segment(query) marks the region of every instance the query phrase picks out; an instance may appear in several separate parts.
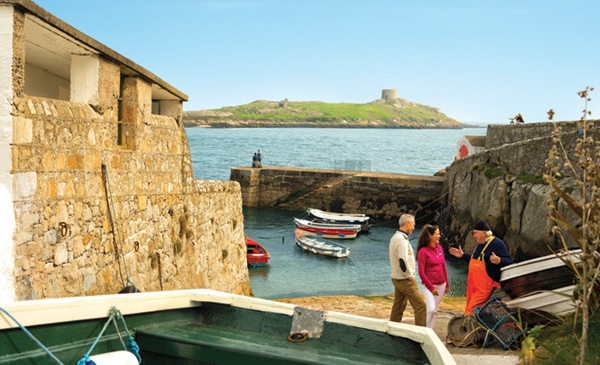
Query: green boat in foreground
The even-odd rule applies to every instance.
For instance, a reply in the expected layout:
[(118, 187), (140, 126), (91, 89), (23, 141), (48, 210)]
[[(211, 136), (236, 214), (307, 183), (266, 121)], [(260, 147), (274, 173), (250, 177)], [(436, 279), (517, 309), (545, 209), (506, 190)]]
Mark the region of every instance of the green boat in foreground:
[(283, 303), (202, 289), (172, 291), (38, 300), (0, 303), (0, 364), (93, 364), (120, 364), (138, 363), (147, 364), (406, 364), (456, 364), (442, 342), (431, 329), (335, 312), (314, 310)]

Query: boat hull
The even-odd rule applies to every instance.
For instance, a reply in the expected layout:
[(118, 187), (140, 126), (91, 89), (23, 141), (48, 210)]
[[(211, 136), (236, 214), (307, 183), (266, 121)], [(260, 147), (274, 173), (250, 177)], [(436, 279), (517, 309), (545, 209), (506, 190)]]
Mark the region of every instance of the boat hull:
[(575, 304), (572, 300), (571, 297), (575, 289), (575, 285), (572, 285), (546, 292), (540, 292), (505, 302), (508, 307), (513, 309), (518, 308), (536, 311), (541, 311), (555, 314), (561, 316), (572, 312), (576, 309)]
[(270, 255), (267, 250), (267, 249), (257, 242), (249, 238), (246, 238), (247, 258), (247, 264), (250, 266), (257, 267), (266, 266), (270, 259)]
[(326, 240), (321, 237), (307, 234), (301, 230), (297, 229), (295, 232), (296, 240), (296, 244), (301, 248), (312, 253), (327, 256), (339, 258), (347, 257), (350, 253), (350, 249), (343, 245), (338, 244), (334, 242)]
[(367, 224), (370, 218), (363, 214), (358, 214), (338, 213), (328, 212), (316, 209), (309, 208), (307, 211), (310, 217), (316, 218), (325, 222), (347, 223), (362, 224)]
[(353, 239), (357, 237), (357, 231), (335, 230), (328, 230), (317, 228), (312, 227), (296, 226), (296, 229), (301, 231), (307, 235), (314, 235), (330, 239)]
[[(541, 311), (562, 315), (574, 311), (575, 307), (570, 297), (574, 290), (575, 277), (571, 268), (567, 266), (561, 258), (566, 258), (567, 253), (563, 252), (557, 255), (553, 254), (509, 265), (501, 269), (500, 287), (508, 297), (503, 299), (509, 307)], [(569, 254), (573, 262), (577, 264), (581, 250), (570, 250)]]
[(324, 222), (318, 222), (312, 221), (296, 218), (294, 220), (296, 227), (309, 227), (326, 229), (328, 230), (335, 229), (351, 231), (360, 232), (362, 228), (361, 224), (342, 223)]
[[(434, 364), (456, 364), (442, 342), (431, 329), (340, 313), (317, 311), (277, 302), (202, 289), (193, 290), (40, 300), (0, 304), (5, 309), (24, 326), (63, 363), (76, 364), (91, 347), (106, 320), (109, 309), (114, 306), (120, 311), (126, 324), (139, 347), (143, 364), (311, 364), (360, 364), (364, 363), (397, 364), (429, 363)], [(25, 335), (19, 326), (0, 313), (0, 362), (4, 364), (55, 364), (53, 360)], [(123, 349), (112, 324), (95, 345), (92, 355)], [(303, 342), (293, 342), (289, 340), (291, 333), (307, 333)], [(121, 328), (120, 336), (127, 338), (127, 333)]]

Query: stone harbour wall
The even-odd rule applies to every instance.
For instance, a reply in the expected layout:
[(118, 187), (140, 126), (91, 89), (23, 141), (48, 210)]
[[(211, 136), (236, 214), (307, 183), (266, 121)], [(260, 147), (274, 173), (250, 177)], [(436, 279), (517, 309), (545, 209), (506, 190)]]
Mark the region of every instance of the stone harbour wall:
[(366, 214), (378, 220), (396, 220), (403, 213), (415, 214), (423, 222), (436, 220), (436, 211), (440, 206), (438, 202), (443, 187), (444, 177), (330, 170), (263, 166), (262, 168), (240, 167), (232, 167), (230, 179), (241, 184), (243, 203), (245, 207), (263, 207), (302, 211), (308, 208), (314, 208), (328, 211)]
[[(542, 181), (542, 174), (548, 172), (544, 166), (550, 150), (554, 143), (549, 124), (543, 123), (526, 124), (528, 133), (520, 134), (523, 124), (514, 124), (501, 127), (494, 127), (495, 131), (487, 135), (500, 135), (513, 136), (516, 142), (506, 144), (454, 161), (446, 170), (446, 184), (444, 188), (444, 208), (440, 218), (440, 225), (443, 233), (442, 244), (446, 246), (461, 245), (469, 252), (475, 248), (476, 243), (471, 233), (473, 225), (480, 219), (487, 220), (495, 234), (505, 241), (515, 260), (520, 261), (549, 254), (548, 246), (558, 250), (561, 246), (552, 230), (554, 226), (548, 216), (551, 212), (546, 203), (551, 200), (560, 201), (553, 193), (553, 189)], [(556, 124), (565, 132), (561, 134), (561, 140), (565, 150), (571, 161), (576, 162), (575, 149), (580, 133), (575, 122), (563, 122)], [(564, 177), (559, 181), (562, 188), (572, 192), (572, 196), (577, 199), (578, 193), (570, 169), (564, 169), (562, 173)], [(592, 121), (587, 136), (596, 141), (600, 140), (600, 122)], [(559, 206), (563, 215), (569, 217), (573, 214), (563, 202)], [(564, 166), (564, 156), (557, 165)], [(530, 140), (516, 137), (520, 137), (531, 136)], [(534, 130), (539, 125), (540, 130)]]
[(558, 125), (563, 133), (574, 132), (579, 129), (578, 122), (574, 121), (562, 122), (549, 122), (543, 122), (502, 125), (495, 124), (487, 126), (485, 149), (490, 149), (523, 141), (527, 141), (539, 138), (549, 137)]
[[(172, 116), (151, 115), (149, 103), (140, 103), (144, 108), (131, 107), (122, 127), (111, 109), (117, 107), (105, 101), (104, 111), (82, 103), (22, 96), (14, 100), (12, 158), (14, 182), (13, 202), (16, 220), (14, 280), (17, 300), (117, 293), (127, 285), (135, 285), (142, 291), (150, 291), (192, 288), (207, 288), (248, 295), (250, 290), (247, 268), (240, 185), (234, 182), (194, 180), (188, 143), (184, 127)], [(138, 79), (127, 84), (136, 99), (149, 101), (150, 85)], [(119, 129), (124, 134), (123, 142), (119, 144)]]

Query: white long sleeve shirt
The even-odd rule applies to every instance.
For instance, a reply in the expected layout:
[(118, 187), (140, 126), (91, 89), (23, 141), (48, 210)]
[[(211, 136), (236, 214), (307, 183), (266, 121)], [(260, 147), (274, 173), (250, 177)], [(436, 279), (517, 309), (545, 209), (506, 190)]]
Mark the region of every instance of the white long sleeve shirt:
[(408, 236), (405, 232), (398, 230), (390, 240), (389, 251), (391, 270), (391, 278), (400, 280), (404, 279), (415, 278), (416, 272), (415, 270), (416, 266), (416, 262), (412, 247), (408, 239)]

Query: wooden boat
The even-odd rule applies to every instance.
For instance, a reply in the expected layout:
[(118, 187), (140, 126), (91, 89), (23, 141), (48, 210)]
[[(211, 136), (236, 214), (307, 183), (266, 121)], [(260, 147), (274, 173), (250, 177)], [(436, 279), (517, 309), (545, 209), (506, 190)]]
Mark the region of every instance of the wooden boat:
[[(437, 365), (456, 363), (434, 331), (428, 328), (334, 312), (313, 310), (284, 303), (203, 289), (36, 300), (0, 303), (0, 364), (75, 364), (87, 355), (98, 364), (137, 363), (136, 344), (143, 364), (342, 364), (406, 364), (425, 363)], [(131, 351), (116, 351), (122, 348), (121, 338), (129, 341)], [(22, 328), (26, 329), (39, 343), (28, 337)], [(113, 319), (116, 324), (107, 326)]]
[(270, 257), (270, 255), (266, 248), (257, 242), (247, 237), (246, 239), (247, 257), (247, 264), (250, 266), (264, 266), (268, 264)]
[(303, 249), (316, 254), (340, 258), (347, 257), (350, 253), (350, 248), (332, 241), (327, 240), (319, 236), (296, 229), (295, 234), (296, 244)]
[(308, 208), (307, 211), (310, 217), (326, 222), (344, 223), (348, 223), (367, 224), (370, 218), (364, 214), (337, 213), (329, 212), (324, 211), (316, 209)]
[[(340, 229), (336, 228), (326, 227), (313, 226), (308, 224), (300, 223), (296, 221), (296, 228), (301, 230), (308, 234), (318, 235), (325, 238), (351, 239), (356, 238), (358, 231), (354, 230)], [(308, 222), (307, 220), (303, 222)]]
[(580, 262), (579, 257), (581, 250), (577, 249), (536, 258), (509, 265), (502, 268), (500, 282), (502, 291), (509, 297), (503, 299), (507, 305), (517, 308), (540, 310), (557, 314), (564, 314), (575, 309), (570, 298), (565, 296), (564, 293), (572, 294), (575, 280), (573, 271), (560, 259), (570, 255), (575, 263)]

